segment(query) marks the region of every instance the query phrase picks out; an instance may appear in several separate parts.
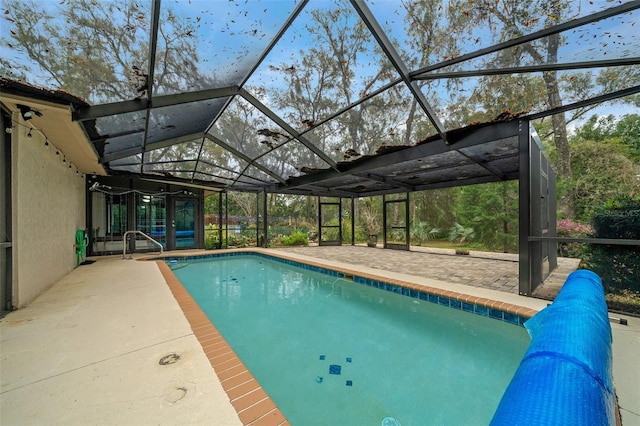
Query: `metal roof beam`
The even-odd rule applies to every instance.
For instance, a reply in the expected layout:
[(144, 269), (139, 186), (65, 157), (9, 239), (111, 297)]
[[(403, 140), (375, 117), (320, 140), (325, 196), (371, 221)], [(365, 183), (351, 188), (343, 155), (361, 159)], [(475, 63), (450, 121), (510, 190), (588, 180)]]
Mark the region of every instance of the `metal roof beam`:
[(518, 171), (514, 173), (510, 173), (506, 175), (505, 179), (497, 179), (494, 175), (477, 177), (460, 180), (457, 180), (445, 182), (439, 182), (420, 185), (416, 185), (416, 191), (419, 191), (437, 189), (448, 188), (456, 186), (463, 186), (498, 182), (512, 180), (517, 180), (519, 177)]
[(326, 170), (307, 175), (289, 179), (284, 187), (292, 188), (312, 184), (324, 180), (350, 174), (365, 173), (375, 169), (393, 164), (420, 159), (450, 151), (457, 151), (461, 149), (511, 137), (518, 137), (518, 124), (515, 120), (507, 122), (495, 123), (458, 134), (454, 131), (449, 133), (449, 145), (440, 139), (425, 143), (386, 154), (363, 159), (352, 163), (340, 165), (341, 173), (333, 170)]
[(395, 86), (403, 81), (401, 79), (397, 79), (393, 81), (368, 94), (354, 102), (346, 106), (334, 113), (324, 118), (316, 123), (312, 126), (300, 133), (303, 135), (311, 131), (325, 123), (330, 121), (348, 111)]
[(209, 190), (214, 190), (218, 192), (224, 191), (227, 187), (217, 182), (213, 182), (197, 181), (199, 183), (195, 183), (190, 180), (185, 179), (176, 177), (156, 177), (152, 175), (141, 175), (140, 179), (145, 181), (178, 185), (200, 189)]
[[(196, 141), (203, 138), (203, 133), (194, 133), (175, 138), (160, 141), (147, 144), (146, 147), (147, 151), (150, 151), (167, 147), (187, 142)], [(100, 163), (106, 163), (133, 155), (144, 153), (144, 147), (139, 146), (106, 154), (100, 158)]]
[(72, 111), (72, 121), (85, 121), (109, 116), (146, 110), (194, 102), (232, 96), (238, 94), (238, 86), (229, 86), (220, 88), (174, 94), (154, 97), (151, 101), (144, 99), (131, 100), (106, 104), (92, 106)]
[(352, 5), (365, 23), (380, 46), (409, 89), (420, 106), (434, 126), (443, 141), (447, 142), (446, 130), (433, 109), (416, 82), (412, 80), (408, 69), (401, 57), (385, 33), (364, 1), (365, 0), (351, 0)]
[(600, 12), (589, 15), (579, 18), (520, 37), (504, 42), (448, 60), (422, 68), (410, 73), (411, 77), (459, 63), (481, 56), (492, 53), (542, 38), (605, 19), (640, 8), (640, 0), (633, 0), (618, 6), (613, 7)]
[(580, 62), (561, 64), (551, 64), (537, 65), (518, 67), (496, 68), (480, 70), (454, 71), (450, 72), (431, 72), (414, 76), (414, 80), (433, 80), (449, 78), (459, 78), (481, 76), (528, 73), (554, 71), (596, 68), (635, 65), (640, 64), (640, 57), (634, 57), (632, 58), (626, 58), (606, 60)]
[[(204, 171), (198, 171), (197, 173), (217, 179), (219, 181), (231, 182), (231, 186), (236, 180), (236, 178), (231, 178), (216, 174), (212, 173), (202, 172)], [(225, 185), (229, 186), (230, 184), (229, 183), (225, 183)], [(192, 176), (191, 180), (195, 180)]]
[(495, 176), (501, 180), (505, 179), (506, 175), (496, 168), (487, 162), (484, 158), (474, 155), (463, 152), (461, 150), (457, 150), (457, 152), (474, 163), (488, 171), (491, 174)]
[(155, 62), (157, 47), (158, 33), (160, 16), (161, 0), (154, 0), (151, 7), (151, 22), (149, 46), (148, 67), (146, 86), (146, 98), (150, 104), (152, 100), (155, 68)]
[(240, 89), (240, 95), (269, 118), (295, 138), (307, 148), (319, 157), (333, 169), (337, 170), (337, 164), (323, 151), (317, 147), (300, 133), (292, 127), (244, 89)]
[[(203, 163), (209, 166), (221, 169), (226, 171), (235, 175), (241, 175), (237, 171), (215, 164), (207, 160), (200, 159), (198, 163)], [(273, 183), (258, 178), (247, 175), (245, 177), (262, 183), (265, 185), (270, 185)], [(195, 171), (195, 173), (200, 173), (208, 175), (217, 176), (210, 173), (205, 172), (201, 171)], [(235, 178), (231, 179), (232, 178), (224, 178), (230, 180), (235, 180)]]
[(254, 166), (265, 173), (272, 177), (281, 183), (286, 183), (285, 179), (258, 163), (253, 162), (251, 158), (227, 144), (218, 138), (210, 134), (206, 134), (205, 137), (209, 139), (219, 145), (223, 148), (228, 151), (232, 154), (244, 160), (249, 164)]
[[(143, 87), (139, 87), (137, 91), (146, 90), (146, 98), (150, 105), (152, 100), (154, 74), (156, 53), (157, 47), (158, 33), (160, 14), (160, 8), (161, 0), (154, 0), (151, 7), (151, 21), (148, 64), (148, 72)], [(149, 133), (150, 117), (150, 109), (147, 109), (145, 113), (145, 128), (142, 143), (143, 152), (146, 151), (146, 147)], [(144, 152), (143, 155), (143, 160), (140, 167), (140, 173), (143, 174), (144, 162)]]
[(255, 64), (254, 66), (247, 74), (239, 85), (239, 87), (243, 87), (244, 85), (255, 71), (261, 64), (271, 51), (277, 44), (307, 4), (308, 4), (309, 0), (302, 0), (295, 9), (275, 36), (271, 40), (269, 44)]
[(312, 186), (312, 188), (307, 189), (303, 189), (299, 188), (296, 190), (308, 192), (307, 196), (308, 195), (319, 195), (329, 197), (342, 197), (349, 198), (355, 195), (355, 193), (351, 191), (348, 191), (341, 189), (330, 188), (322, 186)]
[[(472, 178), (461, 180), (446, 181), (420, 185), (416, 185), (414, 191), (420, 191), (437, 189), (448, 188), (456, 186), (463, 186), (497, 182), (503, 181), (491, 175), (489, 176), (485, 176)], [(402, 193), (407, 191), (403, 189), (399, 188), (396, 190), (391, 191), (387, 190), (378, 190), (361, 192), (353, 195), (356, 197), (368, 197), (381, 195), (385, 195), (393, 193)], [(516, 180), (520, 177), (517, 172), (508, 174), (506, 180)]]
[(521, 117), (529, 120), (533, 120), (556, 114), (579, 108), (588, 106), (616, 99), (635, 94), (640, 93), (640, 85), (598, 96), (585, 100), (565, 105), (540, 112)]
[(377, 182), (383, 183), (394, 186), (399, 186), (406, 189), (410, 191), (414, 191), (416, 186), (403, 182), (399, 181), (399, 180), (375, 174), (366, 172), (367, 173), (353, 173), (352, 175), (365, 179)]
[(168, 160), (152, 161), (144, 163), (145, 166), (153, 165), (174, 164), (179, 164), (184, 163), (193, 162), (196, 160), (194, 159), (177, 159), (173, 160)]

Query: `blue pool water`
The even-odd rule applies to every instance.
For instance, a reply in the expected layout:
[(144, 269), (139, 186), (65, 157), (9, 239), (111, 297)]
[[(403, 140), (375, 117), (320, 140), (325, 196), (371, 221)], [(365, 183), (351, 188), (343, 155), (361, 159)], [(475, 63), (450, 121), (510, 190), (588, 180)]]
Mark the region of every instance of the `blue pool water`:
[(523, 327), (356, 283), (343, 279), (289, 265), (262, 256), (248, 255), (182, 262), (173, 270), (178, 278), (293, 425), (380, 425), (384, 423), (406, 425), (475, 425), (488, 424), (530, 341)]

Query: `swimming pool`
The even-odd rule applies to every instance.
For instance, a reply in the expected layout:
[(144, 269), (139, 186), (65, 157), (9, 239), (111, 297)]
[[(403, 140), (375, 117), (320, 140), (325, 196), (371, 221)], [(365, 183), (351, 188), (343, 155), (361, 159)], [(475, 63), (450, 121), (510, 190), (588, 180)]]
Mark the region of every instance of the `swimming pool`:
[(401, 424), (487, 424), (527, 348), (529, 337), (523, 328), (485, 316), (443, 306), (444, 299), (429, 300), (429, 295), (366, 279), (360, 284), (340, 277), (341, 274), (313, 267), (304, 269), (265, 256), (245, 255), (180, 262), (174, 272), (292, 424), (381, 424), (384, 419), (395, 418)]

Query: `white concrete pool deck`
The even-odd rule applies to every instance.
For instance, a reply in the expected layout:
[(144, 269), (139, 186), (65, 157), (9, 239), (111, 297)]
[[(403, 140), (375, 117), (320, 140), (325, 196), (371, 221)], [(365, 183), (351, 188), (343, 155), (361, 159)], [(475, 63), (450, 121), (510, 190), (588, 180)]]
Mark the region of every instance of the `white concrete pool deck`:
[[(164, 280), (155, 262), (124, 261), (116, 256), (100, 258), (95, 264), (79, 266), (25, 308), (11, 313), (0, 321), (0, 425), (80, 424), (105, 425), (166, 425), (181, 424), (242, 425), (237, 415), (183, 313)], [(612, 323), (614, 339), (614, 378), (624, 426), (640, 424), (640, 318), (625, 317), (629, 326)], [(376, 270), (376, 275), (401, 279), (480, 297), (502, 301), (538, 310), (544, 308), (549, 302), (494, 290), (440, 282), (425, 278)], [(180, 355), (176, 362), (160, 366), (159, 359), (172, 354)], [(348, 266), (352, 270), (365, 267), (333, 261), (323, 260), (328, 265)], [(292, 258), (311, 259), (303, 255), (288, 253)], [(169, 362), (178, 357), (169, 356)]]

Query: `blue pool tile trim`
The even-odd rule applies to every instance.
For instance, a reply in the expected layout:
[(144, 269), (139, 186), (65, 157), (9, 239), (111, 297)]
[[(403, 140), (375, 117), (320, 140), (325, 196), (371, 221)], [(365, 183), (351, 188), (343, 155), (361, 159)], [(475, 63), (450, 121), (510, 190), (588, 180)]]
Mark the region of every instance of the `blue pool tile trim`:
[(488, 316), (488, 309), (490, 309), (486, 307), (481, 305), (474, 304), (474, 313), (475, 313), (482, 316)]
[(503, 320), (503, 311), (497, 310), (498, 309), (489, 308), (489, 317), (491, 318)]
[[(506, 322), (515, 325), (523, 327), (528, 318), (497, 309), (491, 308), (473, 303), (465, 302), (455, 299), (386, 282), (355, 275), (348, 275), (353, 277), (353, 282), (402, 295), (470, 313)], [(175, 265), (181, 261), (204, 261), (216, 258), (243, 256), (255, 256), (316, 272), (339, 278), (345, 278), (345, 273), (326, 268), (307, 264), (302, 262), (255, 252), (227, 252), (185, 256), (157, 257), (153, 260), (162, 260), (171, 265)]]
[(503, 320), (506, 322), (508, 322), (515, 325), (519, 325), (518, 315), (513, 314), (508, 312), (503, 312)]

